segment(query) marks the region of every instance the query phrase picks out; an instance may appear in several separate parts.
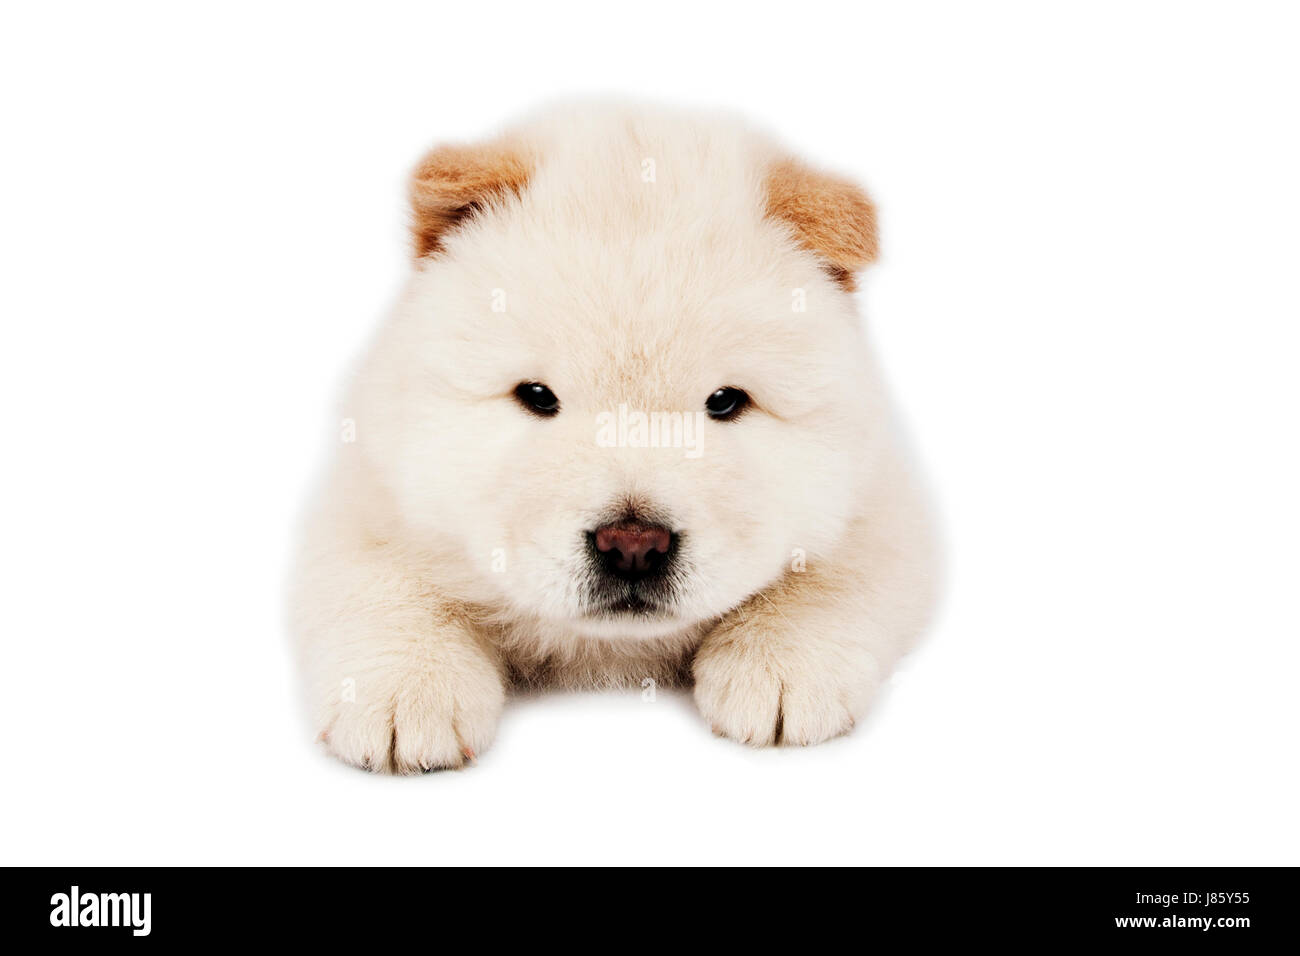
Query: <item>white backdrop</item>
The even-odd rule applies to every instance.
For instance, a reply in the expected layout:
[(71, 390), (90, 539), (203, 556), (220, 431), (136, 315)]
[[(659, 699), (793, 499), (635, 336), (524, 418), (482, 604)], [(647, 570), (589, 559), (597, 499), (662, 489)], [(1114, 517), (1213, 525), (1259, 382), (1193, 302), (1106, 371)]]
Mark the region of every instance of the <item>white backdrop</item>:
[[(0, 206), (3, 264), (3, 595), (4, 862), (49, 864), (577, 862), (1299, 864), (1296, 679), (1299, 673), (1297, 456), (1300, 174), (1296, 16), (1280, 5), (1202, 4), (825, 4), (777, 4), (279, 5), (11, 7), (0, 30), (0, 79), (6, 92)], [(551, 694), (510, 704), (496, 746), (466, 772), (387, 780), (336, 765), (315, 750), (301, 714), (281, 615), (294, 522), (334, 430), (333, 405), (346, 369), (397, 292), (406, 264), (404, 174), (430, 142), (478, 137), (547, 98), (618, 93), (739, 109), (811, 158), (859, 178), (881, 206), (885, 258), (865, 279), (861, 304), (943, 512), (950, 574), (941, 618), (853, 736), (812, 750), (751, 751), (711, 735), (684, 694)]]

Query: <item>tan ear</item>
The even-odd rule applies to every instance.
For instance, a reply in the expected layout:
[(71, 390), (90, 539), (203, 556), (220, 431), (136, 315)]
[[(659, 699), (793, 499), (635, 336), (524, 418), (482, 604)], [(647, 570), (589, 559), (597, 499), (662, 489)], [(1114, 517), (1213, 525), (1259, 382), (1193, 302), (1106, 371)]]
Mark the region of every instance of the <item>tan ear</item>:
[(770, 167), (767, 181), (768, 215), (788, 223), (800, 243), (820, 256), (833, 278), (849, 291), (855, 289), (854, 274), (875, 260), (878, 253), (878, 238), (875, 207), (864, 191), (851, 182), (812, 169), (795, 160), (782, 160)]
[(503, 141), (472, 146), (443, 146), (436, 148), (421, 161), (412, 176), (410, 191), (413, 214), (412, 227), (416, 258), (440, 251), (443, 237), (452, 228), (497, 201), (520, 192), (526, 184), (532, 168), (523, 152)]

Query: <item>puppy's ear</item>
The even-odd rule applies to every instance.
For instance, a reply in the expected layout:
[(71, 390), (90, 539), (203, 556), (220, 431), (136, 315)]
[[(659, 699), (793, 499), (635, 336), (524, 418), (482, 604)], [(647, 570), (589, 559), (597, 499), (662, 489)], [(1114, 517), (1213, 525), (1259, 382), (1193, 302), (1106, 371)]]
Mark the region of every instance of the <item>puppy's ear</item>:
[(854, 274), (875, 260), (878, 253), (878, 239), (875, 207), (864, 191), (851, 182), (812, 169), (795, 160), (778, 161), (769, 168), (767, 182), (767, 214), (788, 224), (799, 242), (823, 258), (831, 276), (849, 292), (855, 288)]
[(421, 161), (412, 175), (410, 190), (413, 215), (412, 223), (415, 257), (420, 258), (441, 250), (443, 237), (449, 230), (493, 203), (520, 192), (528, 181), (532, 166), (524, 153), (507, 142), (499, 141), (471, 146), (449, 145), (436, 148)]

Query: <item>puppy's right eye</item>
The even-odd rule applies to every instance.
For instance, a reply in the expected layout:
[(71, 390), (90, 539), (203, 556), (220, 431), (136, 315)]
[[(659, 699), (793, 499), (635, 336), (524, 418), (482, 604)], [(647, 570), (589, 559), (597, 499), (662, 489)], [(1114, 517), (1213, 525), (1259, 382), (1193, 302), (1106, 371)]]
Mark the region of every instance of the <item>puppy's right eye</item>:
[(533, 413), (543, 417), (551, 417), (558, 414), (560, 406), (557, 396), (544, 384), (533, 382), (528, 382), (517, 385), (514, 391), (515, 397), (524, 408)]
[(750, 404), (750, 397), (745, 391), (732, 387), (723, 387), (712, 393), (706, 401), (706, 408), (710, 417), (719, 421), (729, 421), (739, 416)]

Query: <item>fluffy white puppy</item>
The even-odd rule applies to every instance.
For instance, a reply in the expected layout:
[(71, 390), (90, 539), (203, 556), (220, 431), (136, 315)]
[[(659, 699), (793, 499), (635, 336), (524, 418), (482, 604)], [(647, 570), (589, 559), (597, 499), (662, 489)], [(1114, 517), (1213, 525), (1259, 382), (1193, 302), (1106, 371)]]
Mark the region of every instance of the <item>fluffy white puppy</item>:
[(618, 686), (691, 681), (700, 711), (715, 731), (754, 745), (816, 743), (848, 730), (920, 628), (930, 602), (930, 547), (919, 497), (905, 467), (851, 295), (854, 273), (875, 259), (877, 240), (873, 206), (856, 186), (807, 167), (730, 117), (585, 105), (553, 111), (485, 145), (437, 147), (416, 169), (411, 186), (416, 260), (408, 285), (362, 363), (343, 411), (349, 431), (308, 520), (294, 595), (294, 625), (320, 739), (338, 758), (376, 771), (411, 772), (460, 765), (489, 746), (512, 683)]

